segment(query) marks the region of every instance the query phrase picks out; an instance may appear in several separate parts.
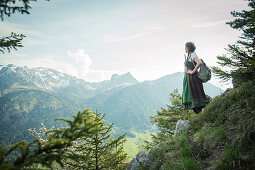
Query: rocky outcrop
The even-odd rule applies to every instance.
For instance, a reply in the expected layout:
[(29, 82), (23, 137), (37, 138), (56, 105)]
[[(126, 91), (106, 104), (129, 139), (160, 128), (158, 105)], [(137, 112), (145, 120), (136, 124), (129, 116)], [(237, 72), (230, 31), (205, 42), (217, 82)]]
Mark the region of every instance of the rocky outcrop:
[(138, 168), (142, 166), (145, 167), (150, 165), (150, 154), (147, 154), (143, 151), (142, 151), (138, 153), (135, 158), (134, 157), (127, 168), (127, 170), (135, 170), (140, 169)]
[(174, 132), (174, 136), (178, 136), (178, 134), (181, 134), (179, 133), (186, 130), (190, 127), (188, 125), (189, 121), (187, 120), (178, 120), (176, 124), (176, 127)]

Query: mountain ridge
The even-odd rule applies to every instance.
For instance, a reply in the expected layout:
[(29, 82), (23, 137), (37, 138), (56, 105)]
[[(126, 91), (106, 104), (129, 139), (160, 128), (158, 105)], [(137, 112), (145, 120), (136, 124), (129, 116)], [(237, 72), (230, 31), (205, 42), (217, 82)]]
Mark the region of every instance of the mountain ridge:
[[(170, 77), (177, 75), (176, 77), (177, 77), (182, 80), (183, 80), (182, 76), (185, 74), (182, 72), (177, 72), (163, 76), (153, 80), (146, 80), (139, 82), (141, 81), (136, 80), (136, 78), (129, 72), (127, 72), (123, 74), (119, 74), (113, 73), (110, 79), (111, 80), (105, 80), (98, 82), (90, 82), (76, 77), (50, 68), (38, 67), (32, 67), (32, 68), (25, 66), (16, 66), (13, 64), (8, 64), (8, 65), (0, 67), (0, 76), (2, 76), (3, 69), (4, 70), (11, 68), (10, 70), (14, 71), (17, 71), (12, 68), (17, 68), (20, 70), (21, 68), (25, 68), (25, 70), (30, 70), (36, 74), (42, 79), (48, 75), (44, 75), (39, 71), (45, 71), (53, 73), (55, 73), (55, 75), (52, 74), (53, 79), (57, 79), (58, 75), (59, 77), (63, 77), (65, 76), (69, 78), (69, 80), (66, 78), (69, 81), (65, 84), (68, 84), (70, 80), (71, 81), (75, 81), (71, 83), (78, 83), (76, 84), (83, 83), (84, 83), (88, 89), (93, 90), (95, 89), (91, 86), (99, 87), (99, 89), (102, 84), (106, 84), (109, 83), (113, 85), (117, 83), (114, 83), (116, 80), (124, 82), (122, 84), (118, 82), (119, 85), (115, 85), (115, 87), (121, 86), (124, 85), (132, 85), (138, 83), (149, 83), (154, 82), (163, 81), (169, 78)], [(52, 89), (50, 88), (49, 88), (47, 89)]]

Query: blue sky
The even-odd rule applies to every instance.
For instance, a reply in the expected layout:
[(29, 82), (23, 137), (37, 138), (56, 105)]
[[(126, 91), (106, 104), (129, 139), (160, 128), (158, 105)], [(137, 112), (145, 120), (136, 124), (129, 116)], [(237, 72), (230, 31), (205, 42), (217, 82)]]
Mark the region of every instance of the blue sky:
[[(122, 73), (129, 72), (140, 81), (151, 80), (179, 71), (183, 71), (184, 49), (184, 44), (188, 41), (192, 41), (196, 44), (197, 48), (196, 52), (199, 57), (204, 59), (211, 66), (216, 65), (216, 56), (226, 53), (224, 49), (228, 44), (235, 43), (241, 33), (227, 26), (224, 22), (234, 20), (230, 13), (233, 9), (239, 11), (247, 8), (247, 3), (242, 0), (128, 0), (53, 0), (32, 3), (32, 7), (31, 14), (27, 15), (16, 14), (10, 17), (5, 17), (4, 21), (0, 23), (0, 36), (4, 36), (9, 35), (11, 31), (18, 33), (24, 33), (26, 37), (23, 42), (24, 47), (10, 53), (0, 54), (0, 63), (4, 65), (10, 63), (21, 66), (26, 65), (30, 67), (49, 67), (75, 76), (91, 82), (109, 79), (113, 73), (124, 74)], [(220, 85), (218, 81), (213, 78), (212, 83)]]

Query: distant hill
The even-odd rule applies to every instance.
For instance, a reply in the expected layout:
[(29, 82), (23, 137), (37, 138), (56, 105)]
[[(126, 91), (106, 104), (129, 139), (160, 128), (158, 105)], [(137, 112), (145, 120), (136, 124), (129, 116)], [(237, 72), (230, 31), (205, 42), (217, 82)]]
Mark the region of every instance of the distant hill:
[[(0, 115), (1, 121), (0, 132), (1, 136), (0, 141), (1, 144), (13, 143), (25, 137), (28, 140), (27, 128), (39, 128), (42, 121), (49, 128), (52, 126), (61, 126), (56, 122), (52, 120), (57, 117), (66, 117), (71, 118), (72, 114), (89, 107), (93, 110), (97, 110), (102, 113), (106, 113), (106, 121), (113, 122), (120, 132), (127, 132), (130, 130), (145, 130), (151, 127), (149, 120), (149, 115), (153, 114), (162, 107), (169, 103), (168, 98), (169, 95), (176, 87), (181, 93), (182, 89), (183, 73), (175, 73), (153, 81), (138, 82), (130, 73), (119, 75), (115, 74), (108, 80), (96, 83), (91, 83), (57, 71), (52, 69), (44, 68), (38, 68), (18, 67), (10, 64), (4, 67), (0, 70)], [(207, 94), (213, 97), (221, 93), (221, 89), (207, 82), (204, 87)]]

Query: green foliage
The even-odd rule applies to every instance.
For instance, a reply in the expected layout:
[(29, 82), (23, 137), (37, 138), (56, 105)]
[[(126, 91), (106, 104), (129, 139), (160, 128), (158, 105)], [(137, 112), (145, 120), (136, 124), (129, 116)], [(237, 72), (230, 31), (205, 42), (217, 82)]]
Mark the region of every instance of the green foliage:
[(23, 14), (26, 13), (24, 14), (29, 14), (29, 10), (31, 9), (30, 3), (33, 2), (38, 1), (36, 0), (18, 0), (20, 1), (14, 0), (1, 0), (0, 5), (0, 17), (3, 22), (4, 15), (8, 16), (9, 17), (16, 12)]
[(167, 104), (167, 108), (163, 108), (162, 107), (160, 111), (157, 111), (157, 115), (153, 116), (150, 116), (152, 124), (154, 124), (158, 127), (159, 131), (157, 134), (151, 134), (152, 138), (152, 142), (145, 140), (144, 139), (144, 144), (141, 146), (145, 149), (148, 150), (152, 147), (160, 143), (165, 141), (168, 137), (174, 134), (174, 130), (176, 125), (176, 122), (181, 119), (183, 119), (187, 120), (194, 116), (194, 113), (191, 111), (184, 110), (183, 107), (181, 98), (181, 94), (179, 94), (177, 89), (175, 89), (171, 94), (170, 92), (169, 99), (171, 104)]
[(66, 126), (66, 123), (62, 121), (54, 121), (55, 118), (60, 117), (66, 117), (71, 120), (72, 114), (75, 113), (78, 108), (56, 96), (42, 91), (36, 90), (22, 89), (14, 92), (10, 92), (2, 97), (0, 97), (0, 117), (1, 121), (0, 126), (0, 141), (1, 145), (6, 146), (14, 144), (22, 140), (26, 140), (30, 142), (34, 139), (27, 133), (29, 128), (34, 128), (39, 129), (42, 122), (48, 127), (52, 127), (53, 125), (57, 128), (64, 126)]
[(179, 136), (175, 137), (169, 137), (168, 140), (163, 143), (159, 144), (157, 147), (153, 147), (150, 152), (151, 156), (152, 165), (154, 165), (149, 169), (165, 169), (169, 170), (182, 169), (196, 169), (194, 170), (201, 169), (199, 165), (193, 154), (191, 145), (190, 144), (188, 139), (188, 135), (185, 133), (181, 133)]
[(10, 36), (6, 37), (0, 39), (0, 50), (3, 54), (4, 52), (4, 50), (8, 50), (9, 53), (11, 49), (13, 49), (17, 50), (17, 47), (23, 47), (21, 43), (22, 40), (25, 36), (22, 34), (17, 34), (12, 32)]
[[(45, 140), (41, 140), (37, 138), (32, 142), (22, 141), (12, 146), (8, 149), (0, 146), (0, 169), (12, 169), (29, 168), (36, 164), (46, 167), (53, 168), (53, 165), (57, 163), (59, 166), (64, 167), (71, 164), (75, 168), (84, 168), (97, 169), (110, 168), (114, 169), (116, 168), (123, 169), (126, 165), (124, 162), (126, 158), (126, 155), (123, 151), (124, 135), (116, 139), (110, 138), (109, 132), (111, 131), (112, 125), (108, 126), (108, 127), (104, 125), (103, 117), (96, 113), (97, 112), (92, 113), (89, 108), (83, 111), (79, 111), (77, 115), (73, 115), (73, 120), (62, 118), (56, 119), (58, 120), (66, 122), (69, 126), (56, 129), (47, 130), (46, 135), (49, 137)], [(19, 150), (19, 155), (12, 163), (8, 158), (9, 155), (17, 149)], [(79, 145), (81, 141), (84, 145)]]
[(254, 118), (255, 110), (255, 85), (250, 83), (246, 83), (239, 88), (233, 90), (228, 94), (224, 96), (220, 96), (215, 98), (211, 103), (204, 111), (204, 119), (208, 122), (213, 122), (216, 126), (220, 126), (225, 125), (227, 129), (231, 129), (232, 139), (240, 143), (242, 139), (244, 139), (248, 137), (255, 132), (255, 116)]
[(242, 31), (241, 41), (240, 39), (235, 45), (228, 45), (227, 50), (231, 56), (229, 58), (227, 55), (217, 56), (218, 64), (222, 67), (228, 67), (232, 69), (229, 71), (225, 71), (218, 67), (213, 67), (213, 71), (217, 76), (225, 81), (230, 80), (228, 79), (233, 78), (234, 87), (236, 87), (244, 82), (249, 81), (253, 81), (254, 83), (255, 77), (255, 71), (254, 73), (255, 67), (255, 2), (252, 0), (248, 0), (248, 6), (252, 9), (248, 10), (250, 11), (244, 10), (240, 12), (233, 11), (231, 14), (236, 18), (233, 21), (227, 22), (233, 29), (237, 29)]
[(130, 160), (130, 161), (137, 155), (141, 148), (141, 146), (140, 145), (143, 140), (148, 140), (148, 142), (151, 138), (151, 132), (148, 131), (144, 132), (140, 132), (132, 131), (132, 133), (136, 136), (132, 137), (126, 137), (125, 139), (127, 140), (124, 145), (124, 149), (128, 156)]
[(220, 169), (240, 169), (241, 167), (240, 163), (241, 161), (240, 152), (238, 147), (233, 145), (229, 145), (231, 146), (226, 146), (226, 147), (223, 152), (222, 159), (217, 165), (217, 168)]
[(112, 130), (113, 124), (106, 126), (104, 120), (103, 122), (104, 117), (100, 113), (94, 112), (90, 118), (92, 122), (99, 122), (98, 126), (95, 127), (95, 133), (91, 133), (91, 136), (88, 138), (80, 138), (74, 142), (75, 144), (67, 150), (66, 154), (71, 155), (74, 153), (78, 153), (77, 159), (75, 161), (71, 160), (67, 160), (65, 163), (67, 167), (72, 168), (98, 169), (125, 169), (126, 165), (125, 161), (127, 157), (123, 150), (124, 149), (123, 145), (126, 140), (124, 139), (125, 135), (120, 136), (116, 139), (111, 138), (109, 133)]

